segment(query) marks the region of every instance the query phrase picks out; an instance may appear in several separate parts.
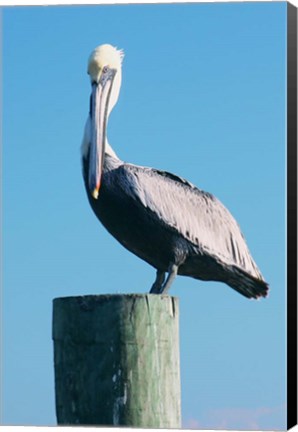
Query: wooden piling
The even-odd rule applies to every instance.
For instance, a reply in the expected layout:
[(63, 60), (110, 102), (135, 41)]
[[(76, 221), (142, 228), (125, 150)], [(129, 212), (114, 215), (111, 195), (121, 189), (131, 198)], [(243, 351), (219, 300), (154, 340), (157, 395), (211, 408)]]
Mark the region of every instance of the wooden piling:
[(144, 428), (181, 428), (179, 345), (178, 310), (178, 299), (170, 296), (133, 294), (128, 295), (105, 295), (58, 298), (53, 301), (53, 327), (56, 411), (58, 424), (79, 425), (114, 425)]

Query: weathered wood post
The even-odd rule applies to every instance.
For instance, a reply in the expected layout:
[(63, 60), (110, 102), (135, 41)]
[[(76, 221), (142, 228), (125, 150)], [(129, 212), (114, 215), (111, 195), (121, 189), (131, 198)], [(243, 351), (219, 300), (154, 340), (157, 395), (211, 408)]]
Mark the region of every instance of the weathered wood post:
[(143, 428), (181, 428), (179, 347), (178, 310), (178, 298), (167, 296), (145, 294), (117, 295), (90, 296), (58, 298), (53, 301), (53, 328), (57, 424), (104, 425), (118, 425)]

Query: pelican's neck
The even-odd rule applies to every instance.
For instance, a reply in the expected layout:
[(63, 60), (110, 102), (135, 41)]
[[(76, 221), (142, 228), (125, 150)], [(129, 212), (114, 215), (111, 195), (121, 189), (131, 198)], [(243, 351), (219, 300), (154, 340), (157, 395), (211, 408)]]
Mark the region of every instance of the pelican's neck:
[(107, 138), (105, 144), (105, 154), (106, 154), (116, 159), (120, 159), (119, 158), (108, 142)]
[[(108, 108), (107, 119), (107, 124), (111, 112), (118, 100), (121, 84), (122, 75), (121, 72), (121, 67), (120, 66), (115, 76), (112, 87), (111, 92)], [(107, 136), (105, 139), (105, 154), (106, 154), (114, 158), (119, 160), (118, 156), (116, 154), (108, 142)]]
[(122, 78), (122, 73), (121, 68), (120, 66), (116, 73), (113, 80), (111, 92), (109, 100), (107, 117), (109, 117), (110, 114), (116, 104), (118, 100), (121, 86)]

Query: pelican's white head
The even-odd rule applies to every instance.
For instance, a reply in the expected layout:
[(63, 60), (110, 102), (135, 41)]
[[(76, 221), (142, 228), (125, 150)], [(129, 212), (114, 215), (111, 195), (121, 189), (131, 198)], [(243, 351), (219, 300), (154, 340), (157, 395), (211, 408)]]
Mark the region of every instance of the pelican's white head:
[(103, 73), (108, 69), (114, 71), (115, 75), (113, 79), (113, 86), (111, 92), (108, 109), (109, 114), (115, 105), (118, 99), (120, 89), (121, 85), (121, 79), (122, 75), (121, 70), (122, 62), (124, 55), (123, 50), (119, 50), (111, 45), (107, 44), (103, 44), (95, 48), (90, 55), (88, 61), (88, 67), (87, 71), (90, 77), (91, 84), (94, 83), (99, 83), (101, 78), (103, 77)]
[(121, 84), (121, 67), (123, 56), (123, 51), (117, 49), (110, 45), (106, 44), (98, 47), (90, 54), (88, 61), (88, 73), (90, 77), (91, 85), (92, 89), (90, 103), (90, 111), (86, 126), (82, 147), (83, 153), (83, 157), (89, 156), (88, 182), (89, 190), (95, 200), (97, 199), (101, 183), (105, 153), (108, 151), (110, 155), (116, 156), (107, 143), (106, 132), (108, 117), (118, 98)]

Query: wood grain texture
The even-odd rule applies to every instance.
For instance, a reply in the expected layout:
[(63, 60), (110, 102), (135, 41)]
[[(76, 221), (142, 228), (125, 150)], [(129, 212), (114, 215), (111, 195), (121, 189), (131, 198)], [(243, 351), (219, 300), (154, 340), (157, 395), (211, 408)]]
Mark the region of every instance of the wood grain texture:
[(53, 300), (53, 328), (57, 424), (104, 425), (117, 425), (148, 428), (179, 428), (181, 423), (178, 307), (178, 299), (173, 297), (147, 294), (132, 294), (128, 295), (107, 295), (60, 298)]

